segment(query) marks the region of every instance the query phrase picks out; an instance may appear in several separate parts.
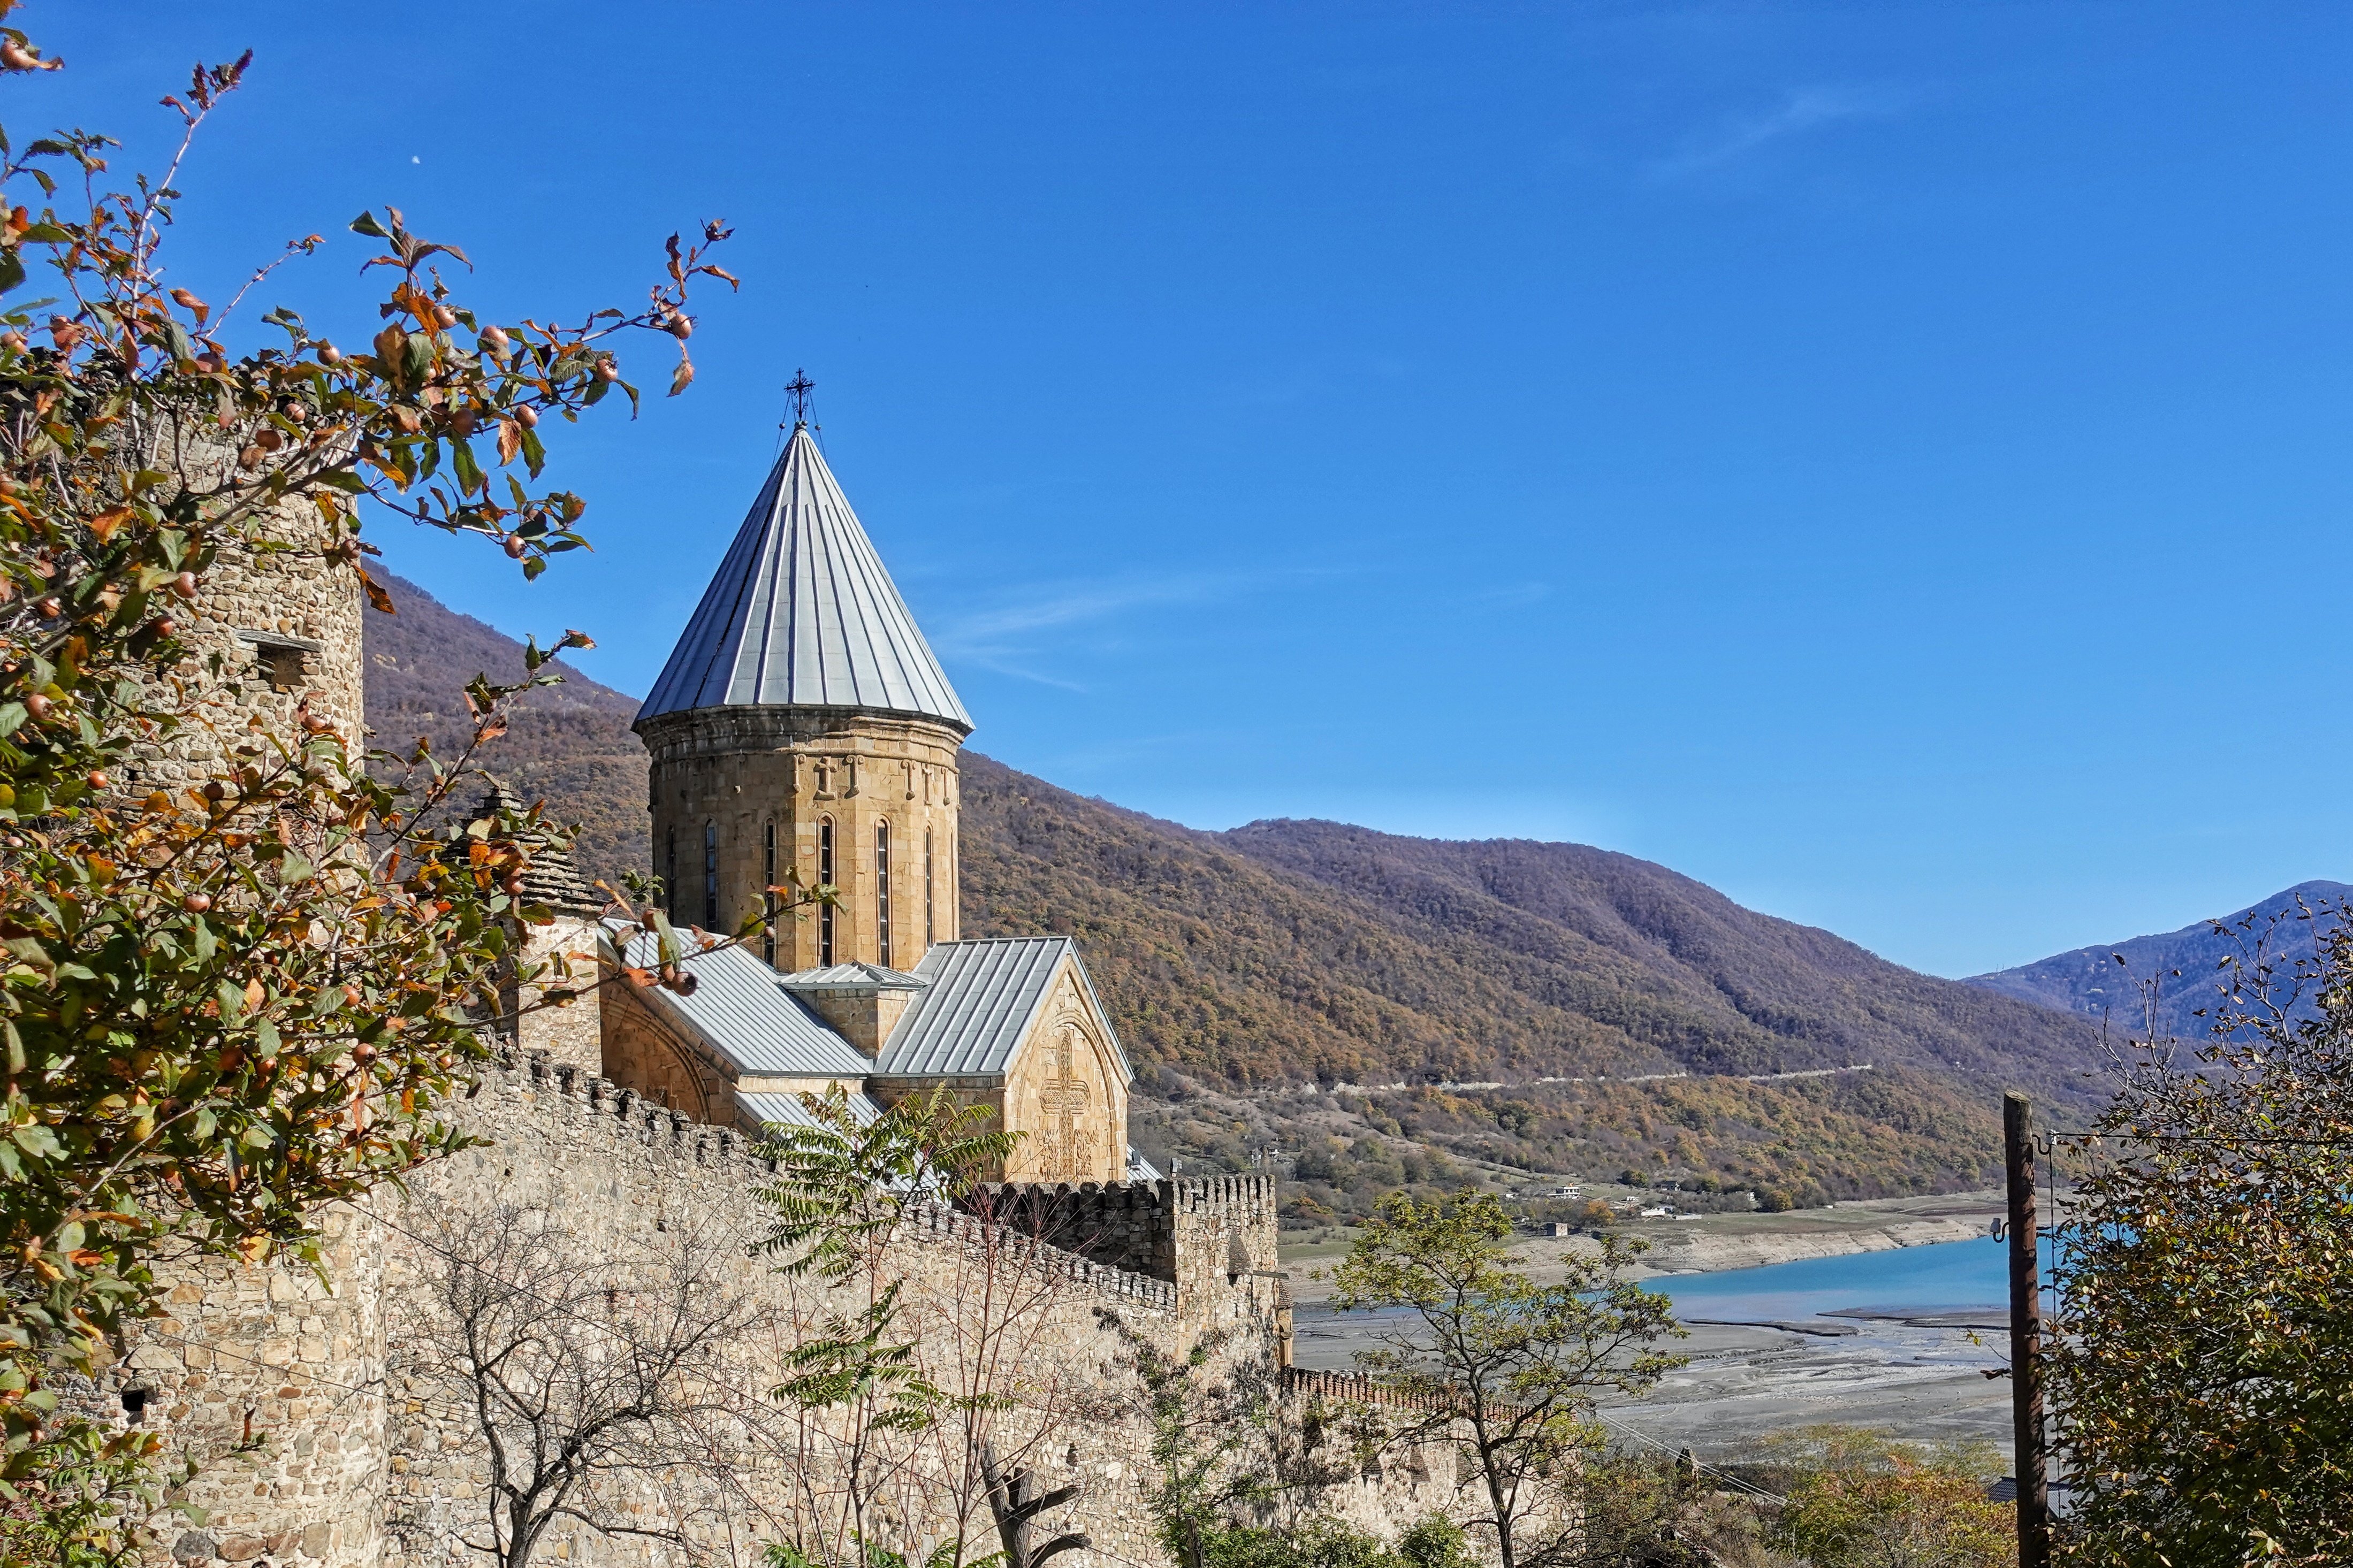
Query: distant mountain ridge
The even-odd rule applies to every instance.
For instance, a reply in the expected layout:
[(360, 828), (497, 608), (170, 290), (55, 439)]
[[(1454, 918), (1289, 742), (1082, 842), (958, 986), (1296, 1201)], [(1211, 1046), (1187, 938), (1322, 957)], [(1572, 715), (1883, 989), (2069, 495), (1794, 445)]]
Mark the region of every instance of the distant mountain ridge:
[(1497, 962), (1541, 965), (1525, 984), (1552, 1004), (1609, 1023), (1671, 1064), (1699, 1073), (1775, 1073), (1865, 1063), (1958, 1071), (1963, 1077), (2072, 1089), (2087, 1039), (2080, 1030), (2058, 1028), (2042, 1007), (1989, 1006), (1957, 983), (1907, 970), (1832, 933), (1747, 910), (1710, 887), (1659, 865), (1588, 846), (1525, 840), (1451, 841), (1403, 837), (1325, 821), (1257, 822), (1218, 837), (1257, 860), (1369, 900), (1384, 922), (1432, 942), (1468, 942)]
[[(1208, 833), (1084, 798), (968, 751), (963, 762), (963, 931), (968, 937), (1073, 932), (1149, 1093), (1183, 1097), (1189, 1082), (1254, 1095), (1294, 1086), (1603, 1078), (1618, 1081), (1547, 1137), (1567, 1138), (1577, 1118), (1608, 1117), (1612, 1161), (1680, 1158), (1678, 1147), (1728, 1151), (1716, 1164), (1812, 1171), (1827, 1190), (1847, 1194), (1980, 1180), (1998, 1142), (1994, 1092), (2013, 1083), (2055, 1098), (2082, 1094), (2096, 1051), (2096, 1025), (2023, 998), (1909, 972), (1831, 933), (1757, 913), (1667, 868), (1588, 847), (1511, 840), (1462, 843), (1402, 837), (1330, 822), (1269, 821)], [(634, 700), (577, 676), (533, 698), (485, 761), (567, 818), (584, 822), (583, 870), (610, 879), (646, 857), (645, 757), (629, 727)], [(369, 719), (387, 742), (427, 732), (446, 747), (464, 733), (458, 690), (478, 668), (510, 677), (521, 667), (518, 645), (396, 578), (396, 616), (368, 615)], [(1905, 1156), (1855, 1153), (1905, 1123), (1899, 1103), (1938, 1130)], [(1741, 1077), (1862, 1064), (1875, 1072), (1775, 1087), (1743, 1085)], [(1723, 1086), (1702, 1094), (1624, 1079), (1689, 1072)], [(1529, 1147), (1535, 1134), (1497, 1126), (1498, 1146)], [(1494, 1118), (1473, 1096), (1445, 1117)], [(1825, 1162), (1875, 1163), (1830, 1178)]]
[[(2215, 1000), (2214, 978), (2224, 957), (2251, 945), (2274, 914), (2285, 914), (2275, 952), (2287, 963), (2313, 955), (2315, 924), (2294, 917), (2300, 902), (2316, 913), (2339, 911), (2353, 896), (2353, 885), (2316, 879), (2295, 885), (2228, 915), (2173, 931), (2077, 949), (2012, 968), (1971, 977), (1965, 984), (2107, 1024), (2122, 1037), (2145, 1037), (2153, 1019), (2158, 1033), (2193, 1041), (2208, 1034), (2207, 1022), (2195, 1015)], [(2147, 982), (2157, 983), (2156, 1013), (2147, 1007)], [(2216, 932), (2217, 922), (2237, 936)]]

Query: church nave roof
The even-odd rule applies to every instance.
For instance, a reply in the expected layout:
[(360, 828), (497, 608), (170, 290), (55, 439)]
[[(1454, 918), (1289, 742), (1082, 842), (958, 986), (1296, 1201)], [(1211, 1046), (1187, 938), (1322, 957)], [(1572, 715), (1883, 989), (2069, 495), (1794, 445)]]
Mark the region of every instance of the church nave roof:
[[(1070, 936), (941, 942), (927, 950), (913, 973), (928, 984), (900, 1018), (872, 1068), (882, 1078), (996, 1077), (1006, 1072), (1048, 997), (1062, 960), (1072, 959), (1078, 980), (1108, 1033), (1111, 1027)], [(1114, 1035), (1110, 1047), (1128, 1079), (1134, 1076)]]

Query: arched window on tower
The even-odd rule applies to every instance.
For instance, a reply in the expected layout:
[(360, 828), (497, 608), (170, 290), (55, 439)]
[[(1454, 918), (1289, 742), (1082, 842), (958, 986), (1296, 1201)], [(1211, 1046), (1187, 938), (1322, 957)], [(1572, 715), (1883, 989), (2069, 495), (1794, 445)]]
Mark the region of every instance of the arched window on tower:
[(776, 954), (776, 944), (774, 925), (776, 895), (768, 890), (776, 885), (776, 830), (774, 822), (765, 826), (764, 839), (763, 881), (758, 903), (764, 916), (763, 937), (764, 960), (773, 967)]
[(707, 821), (705, 831), (703, 879), (703, 926), (706, 931), (717, 931), (720, 924), (718, 835), (715, 821)]
[(927, 947), (937, 941), (935, 921), (934, 830), (928, 826), (924, 830), (923, 860), (924, 919), (924, 937)]
[(892, 966), (892, 913), (890, 862), (890, 828), (887, 821), (879, 821), (875, 829), (875, 868), (877, 875), (876, 908), (877, 961), (886, 968)]
[[(818, 825), (818, 882), (821, 887), (831, 888), (835, 882), (834, 824), (830, 816), (822, 816)], [(820, 905), (818, 911), (818, 963), (820, 967), (830, 966), (835, 961), (835, 906), (829, 901)]]

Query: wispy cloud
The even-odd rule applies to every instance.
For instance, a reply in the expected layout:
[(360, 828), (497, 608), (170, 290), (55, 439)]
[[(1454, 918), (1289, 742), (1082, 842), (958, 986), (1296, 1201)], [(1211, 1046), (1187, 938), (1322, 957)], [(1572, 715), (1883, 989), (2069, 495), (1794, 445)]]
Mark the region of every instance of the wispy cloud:
[(1551, 590), (1549, 584), (1542, 582), (1530, 582), (1523, 584), (1482, 591), (1466, 595), (1463, 602), (1468, 605), (1491, 608), (1513, 608), (1531, 605), (1549, 596)]
[(1241, 376), (1229, 388), (1232, 396), (1241, 404), (1261, 407), (1287, 407), (1345, 394), (1370, 384), (1395, 384), (1408, 375), (1410, 366), (1394, 356), (1367, 353), (1322, 354), (1259, 366)]
[(1892, 119), (1911, 106), (1916, 99), (1911, 91), (1884, 83), (1810, 86), (1787, 91), (1779, 104), (1765, 113), (1736, 118), (1690, 138), (1683, 151), (1651, 165), (1654, 175), (1670, 178), (1699, 174), (1735, 164), (1770, 145), (1843, 121)]
[(1067, 582), (1029, 585), (996, 604), (944, 618), (933, 639), (943, 657), (966, 661), (1005, 674), (1071, 691), (1086, 691), (1083, 684), (1035, 668), (1056, 632), (1102, 624), (1143, 609), (1195, 604), (1229, 597), (1268, 585), (1273, 575), (1181, 574), (1094, 583)]

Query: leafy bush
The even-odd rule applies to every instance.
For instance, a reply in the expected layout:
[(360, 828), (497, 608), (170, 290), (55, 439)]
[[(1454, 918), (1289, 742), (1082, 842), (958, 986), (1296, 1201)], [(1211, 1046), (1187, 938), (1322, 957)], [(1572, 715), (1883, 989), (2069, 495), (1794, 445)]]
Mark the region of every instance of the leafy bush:
[(1999, 1452), (1982, 1444), (1918, 1448), (1872, 1432), (1824, 1427), (1796, 1440), (1812, 1450), (1800, 1464), (1779, 1529), (1785, 1544), (1818, 1568), (2000, 1568), (2015, 1561), (2014, 1507), (1987, 1500), (1987, 1488), (2002, 1472)]
[[(2078, 1197), (2059, 1245), (2060, 1310), (2047, 1361), (2050, 1399), (2067, 1439), (2075, 1500), (2062, 1552), (2083, 1563), (2339, 1563), (2353, 1559), (2353, 1257), (2347, 1250), (2353, 1166), (2353, 947), (2342, 905), (2297, 910), (2214, 930), (2230, 954), (2214, 976), (2213, 1043), (2193, 1053), (2159, 1042), (2131, 1058), (2117, 1102), (2094, 1124), (2096, 1140), (2060, 1145)], [(2283, 963), (2280, 951), (2300, 949), (2319, 930), (2311, 955)]]

